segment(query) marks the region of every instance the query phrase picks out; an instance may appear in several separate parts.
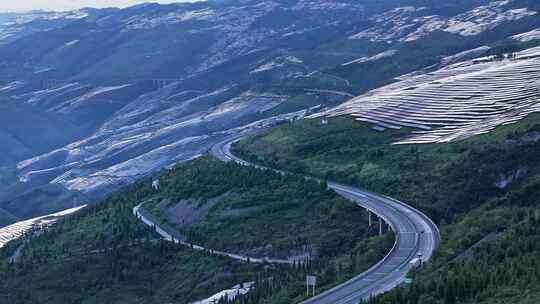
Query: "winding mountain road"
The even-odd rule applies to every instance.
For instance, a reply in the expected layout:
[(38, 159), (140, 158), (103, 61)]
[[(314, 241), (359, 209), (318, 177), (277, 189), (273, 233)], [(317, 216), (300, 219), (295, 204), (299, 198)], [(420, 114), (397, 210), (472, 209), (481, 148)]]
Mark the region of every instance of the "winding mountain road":
[[(386, 257), (368, 270), (352, 279), (312, 298), (303, 302), (303, 304), (356, 304), (361, 300), (387, 291), (394, 288), (403, 283), (409, 270), (414, 266), (410, 263), (417, 257), (421, 257), (424, 262), (430, 259), (439, 242), (439, 231), (436, 225), (423, 213), (399, 201), (388, 197), (352, 187), (328, 181), (328, 186), (340, 195), (379, 216), (389, 225), (395, 234), (395, 244)], [(227, 162), (233, 161), (244, 166), (251, 166), (265, 170), (272, 170), (284, 174), (288, 172), (264, 167), (242, 160), (231, 153), (231, 144), (253, 134), (257, 131), (245, 134), (232, 136), (216, 145), (211, 149), (211, 153), (220, 160)]]
[(293, 265), (297, 263), (301, 263), (305, 261), (305, 259), (292, 257), (288, 259), (277, 259), (268, 257), (260, 258), (251, 257), (244, 255), (229, 252), (221, 251), (190, 243), (186, 239), (186, 237), (179, 234), (170, 232), (171, 230), (164, 227), (155, 218), (153, 219), (149, 216), (148, 212), (141, 212), (143, 207), (144, 203), (140, 203), (132, 209), (133, 215), (138, 218), (141, 222), (154, 229), (155, 232), (161, 236), (164, 240), (185, 246), (191, 248), (192, 250), (206, 252), (216, 256), (224, 256), (239, 261), (251, 263), (285, 264), (289, 265)]

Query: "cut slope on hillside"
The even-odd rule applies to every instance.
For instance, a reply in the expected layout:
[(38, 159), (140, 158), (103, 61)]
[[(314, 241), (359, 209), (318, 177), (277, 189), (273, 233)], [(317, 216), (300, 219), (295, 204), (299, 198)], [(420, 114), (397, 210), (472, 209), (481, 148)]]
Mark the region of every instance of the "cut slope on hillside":
[(193, 161), (189, 166), (183, 166), (163, 176), (161, 184), (162, 194), (143, 204), (144, 208), (159, 216), (162, 220), (183, 234), (188, 241), (208, 248), (242, 254), (259, 258), (267, 257), (285, 259), (296, 256), (315, 259), (319, 256), (332, 256), (349, 250), (356, 240), (365, 239), (369, 236), (369, 230), (365, 214), (361, 208), (326, 189), (326, 185), (307, 180), (300, 176), (282, 176), (276, 173), (258, 170), (254, 168), (240, 168), (236, 165), (223, 163), (205, 156), (205, 158)]

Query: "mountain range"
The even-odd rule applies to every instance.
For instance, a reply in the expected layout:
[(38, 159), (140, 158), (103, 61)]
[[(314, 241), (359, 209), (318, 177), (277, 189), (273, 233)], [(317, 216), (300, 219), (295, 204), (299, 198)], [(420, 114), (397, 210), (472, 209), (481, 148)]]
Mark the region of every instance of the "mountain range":
[(198, 156), (225, 137), (253, 124), (272, 124), (309, 114), (322, 108), (335, 106), (375, 88), (419, 73), (428, 74), (469, 59), (523, 50), (538, 45), (540, 41), (540, 2), (523, 0), (491, 1), (386, 0), (380, 1), (324, 0), (274, 1), (250, 0), (230, 0), (168, 5), (144, 4), (124, 9), (86, 9), (61, 13), (41, 11), (17, 14), (0, 14), (0, 226), (22, 219), (45, 214), (96, 200), (111, 191), (158, 170)]

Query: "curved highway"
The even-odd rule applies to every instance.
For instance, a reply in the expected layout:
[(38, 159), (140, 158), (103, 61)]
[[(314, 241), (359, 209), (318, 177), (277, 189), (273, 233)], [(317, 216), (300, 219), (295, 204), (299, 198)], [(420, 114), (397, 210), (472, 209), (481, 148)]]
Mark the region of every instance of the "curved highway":
[(141, 212), (144, 203), (140, 203), (132, 209), (133, 215), (138, 218), (141, 222), (154, 229), (156, 233), (160, 235), (164, 240), (185, 246), (197, 251), (207, 252), (212, 255), (221, 256), (244, 262), (253, 263), (284, 264), (292, 265), (306, 261), (300, 258), (276, 259), (267, 257), (261, 258), (256, 258), (244, 255), (221, 251), (205, 247), (188, 242), (185, 237), (178, 234), (176, 236), (171, 233), (165, 228), (160, 225), (159, 221), (154, 220), (146, 214), (146, 215)]
[[(356, 304), (361, 300), (387, 291), (394, 288), (403, 283), (408, 272), (413, 266), (411, 262), (420, 256), (423, 262), (428, 261), (431, 257), (439, 242), (439, 232), (437, 226), (423, 213), (403, 203), (388, 197), (348, 186), (328, 181), (328, 186), (342, 196), (356, 203), (361, 207), (373, 212), (385, 221), (395, 233), (395, 244), (391, 250), (385, 258), (365, 272), (346, 282), (303, 302), (303, 304)], [(257, 165), (243, 160), (232, 154), (231, 144), (255, 133), (251, 133), (231, 137), (214, 146), (211, 150), (212, 155), (225, 162), (233, 161), (242, 165), (254, 167), (265, 170), (272, 170), (286, 175), (286, 172)]]

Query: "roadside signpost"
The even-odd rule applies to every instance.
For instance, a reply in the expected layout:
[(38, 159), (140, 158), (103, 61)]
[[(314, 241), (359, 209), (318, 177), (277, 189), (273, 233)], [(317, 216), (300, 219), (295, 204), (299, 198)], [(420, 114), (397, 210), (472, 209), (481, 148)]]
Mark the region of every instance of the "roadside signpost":
[(309, 298), (310, 292), (310, 286), (312, 289), (312, 296), (315, 296), (316, 280), (318, 279), (314, 276), (308, 276), (310, 275), (306, 276), (307, 295)]
[(409, 277), (405, 278), (404, 283), (407, 284), (412, 284), (413, 283), (413, 279), (411, 278), (407, 278)]

